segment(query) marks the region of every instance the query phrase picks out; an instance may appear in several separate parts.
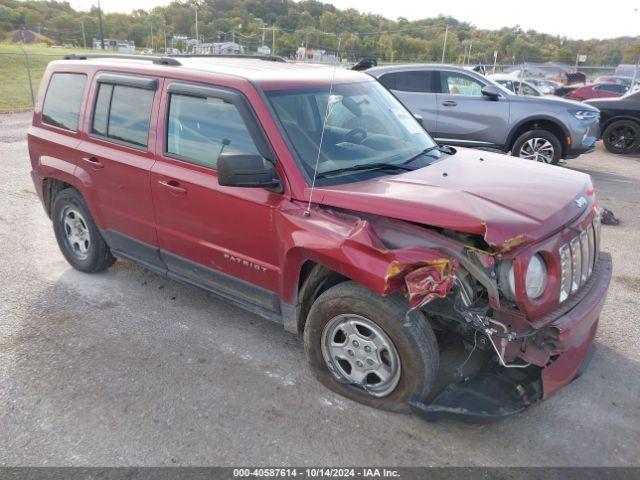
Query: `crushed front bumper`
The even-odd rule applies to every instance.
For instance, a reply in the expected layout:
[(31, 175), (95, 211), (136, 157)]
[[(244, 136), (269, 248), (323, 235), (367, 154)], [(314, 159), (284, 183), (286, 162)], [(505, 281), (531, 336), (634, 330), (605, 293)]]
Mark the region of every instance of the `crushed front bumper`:
[(527, 372), (496, 366), (471, 376), (461, 383), (449, 384), (431, 403), (411, 402), (413, 412), (432, 422), (445, 416), (472, 422), (487, 422), (497, 420), (522, 411), (539, 400), (549, 397), (582, 374), (591, 360), (595, 347), (593, 343), (597, 328), (599, 317), (605, 301), (612, 274), (611, 256), (607, 253), (600, 253), (596, 269), (584, 291), (580, 293), (579, 301), (550, 322), (548, 326), (555, 327), (559, 333), (557, 344), (550, 361), (544, 368), (532, 367)]

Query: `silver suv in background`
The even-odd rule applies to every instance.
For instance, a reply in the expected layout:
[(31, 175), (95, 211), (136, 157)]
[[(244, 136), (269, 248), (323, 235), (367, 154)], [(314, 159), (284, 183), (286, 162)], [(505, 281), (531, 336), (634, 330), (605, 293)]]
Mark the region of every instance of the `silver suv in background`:
[(397, 97), (414, 115), (421, 117), (424, 127), (440, 144), (497, 149), (522, 158), (553, 164), (557, 164), (560, 159), (570, 159), (593, 150), (599, 137), (599, 110), (583, 103), (554, 97), (534, 97), (517, 95), (476, 72), (454, 66), (422, 64), (410, 64), (376, 67), (366, 70)]

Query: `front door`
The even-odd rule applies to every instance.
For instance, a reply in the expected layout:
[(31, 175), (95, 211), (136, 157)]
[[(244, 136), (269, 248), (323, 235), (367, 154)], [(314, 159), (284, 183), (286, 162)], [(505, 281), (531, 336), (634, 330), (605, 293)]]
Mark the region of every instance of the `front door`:
[(505, 95), (495, 100), (490, 99), (482, 94), (483, 83), (469, 75), (461, 72), (443, 70), (439, 72), (440, 78), (440, 91), (437, 95), (438, 111), (438, 119), (436, 131), (434, 136), (440, 143), (452, 143), (461, 145), (494, 146), (502, 145), (506, 142), (507, 130), (509, 119), (509, 102)]
[(258, 154), (273, 159), (273, 155), (244, 97), (233, 91), (169, 81), (161, 106), (164, 116), (158, 139), (158, 160), (152, 168), (151, 187), (162, 257), (172, 274), (238, 301), (255, 305), (269, 311), (279, 310), (276, 293), (279, 283), (278, 239), (274, 219), (274, 211), (284, 199), (281, 194), (261, 188), (222, 187), (218, 184), (216, 168), (217, 158), (221, 152)]

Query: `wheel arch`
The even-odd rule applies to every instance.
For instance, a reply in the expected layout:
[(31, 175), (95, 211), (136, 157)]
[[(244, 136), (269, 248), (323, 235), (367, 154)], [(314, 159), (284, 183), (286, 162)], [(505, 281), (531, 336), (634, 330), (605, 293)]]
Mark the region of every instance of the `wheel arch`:
[(51, 168), (47, 168), (42, 178), (43, 205), (48, 216), (51, 218), (51, 211), (55, 195), (60, 191), (66, 188), (73, 188), (79, 192), (83, 197), (96, 224), (101, 230), (106, 227), (95, 188), (90, 176), (83, 170), (76, 167), (70, 171)]
[(630, 121), (634, 123), (640, 127), (640, 119), (634, 117), (629, 115), (619, 115), (610, 117), (603, 123), (602, 128), (602, 132), (612, 124), (618, 121)]
[(509, 134), (506, 147), (510, 149), (512, 148), (515, 141), (525, 132), (531, 130), (540, 129), (547, 130), (556, 135), (562, 147), (561, 158), (564, 158), (567, 152), (569, 144), (566, 138), (570, 137), (570, 133), (565, 126), (552, 117), (544, 116), (537, 116), (521, 120), (515, 125)]
[(298, 335), (303, 333), (307, 317), (312, 305), (321, 294), (330, 288), (344, 282), (350, 281), (351, 279), (313, 260), (306, 260), (301, 266), (298, 278), (297, 293), (297, 311), (295, 328)]

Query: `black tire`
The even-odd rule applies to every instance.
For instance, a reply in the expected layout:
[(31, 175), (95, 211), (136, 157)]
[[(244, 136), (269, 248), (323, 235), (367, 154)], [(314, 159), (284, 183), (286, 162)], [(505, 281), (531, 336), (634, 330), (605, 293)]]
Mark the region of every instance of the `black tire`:
[[(547, 130), (539, 129), (528, 131), (519, 136), (514, 142), (511, 151), (511, 155), (525, 159), (527, 154), (535, 158), (528, 158), (530, 161), (535, 159), (538, 161), (550, 164), (557, 165), (560, 159), (562, 150), (562, 146), (560, 141), (555, 134)], [(538, 144), (543, 144), (542, 140), (546, 140), (552, 146), (553, 150), (552, 153), (547, 160), (544, 155), (536, 155), (535, 152), (530, 152), (528, 142), (531, 141), (535, 142), (535, 139), (542, 139)]]
[[(96, 225), (82, 196), (77, 190), (70, 188), (59, 192), (54, 199), (51, 216), (55, 234), (59, 247), (65, 258), (72, 267), (85, 273), (94, 273), (102, 271), (110, 267), (116, 260), (111, 253), (109, 248)], [(88, 232), (88, 242), (84, 245), (85, 253), (79, 250), (78, 242), (71, 243), (68, 234), (69, 226), (65, 222), (72, 213), (71, 220), (76, 220), (81, 227)]]
[(602, 136), (605, 147), (609, 152), (616, 154), (626, 154), (631, 153), (640, 147), (640, 124), (630, 120), (619, 120), (613, 122), (605, 128)]
[[(413, 400), (426, 400), (432, 392), (439, 365), (439, 352), (434, 332), (422, 313), (417, 310), (406, 315), (408, 307), (405, 300), (399, 295), (381, 297), (361, 285), (351, 281), (336, 285), (326, 291), (314, 302), (308, 316), (304, 331), (304, 342), (306, 354), (312, 370), (317, 379), (324, 385), (333, 391), (348, 398), (379, 409), (405, 413), (409, 412), (409, 402)], [(355, 314), (370, 320), (384, 332), (392, 342), (400, 360), (400, 376), (394, 389), (382, 397), (374, 396), (357, 386), (339, 381), (325, 361), (322, 351), (322, 334), (325, 327), (333, 318), (346, 314)]]

